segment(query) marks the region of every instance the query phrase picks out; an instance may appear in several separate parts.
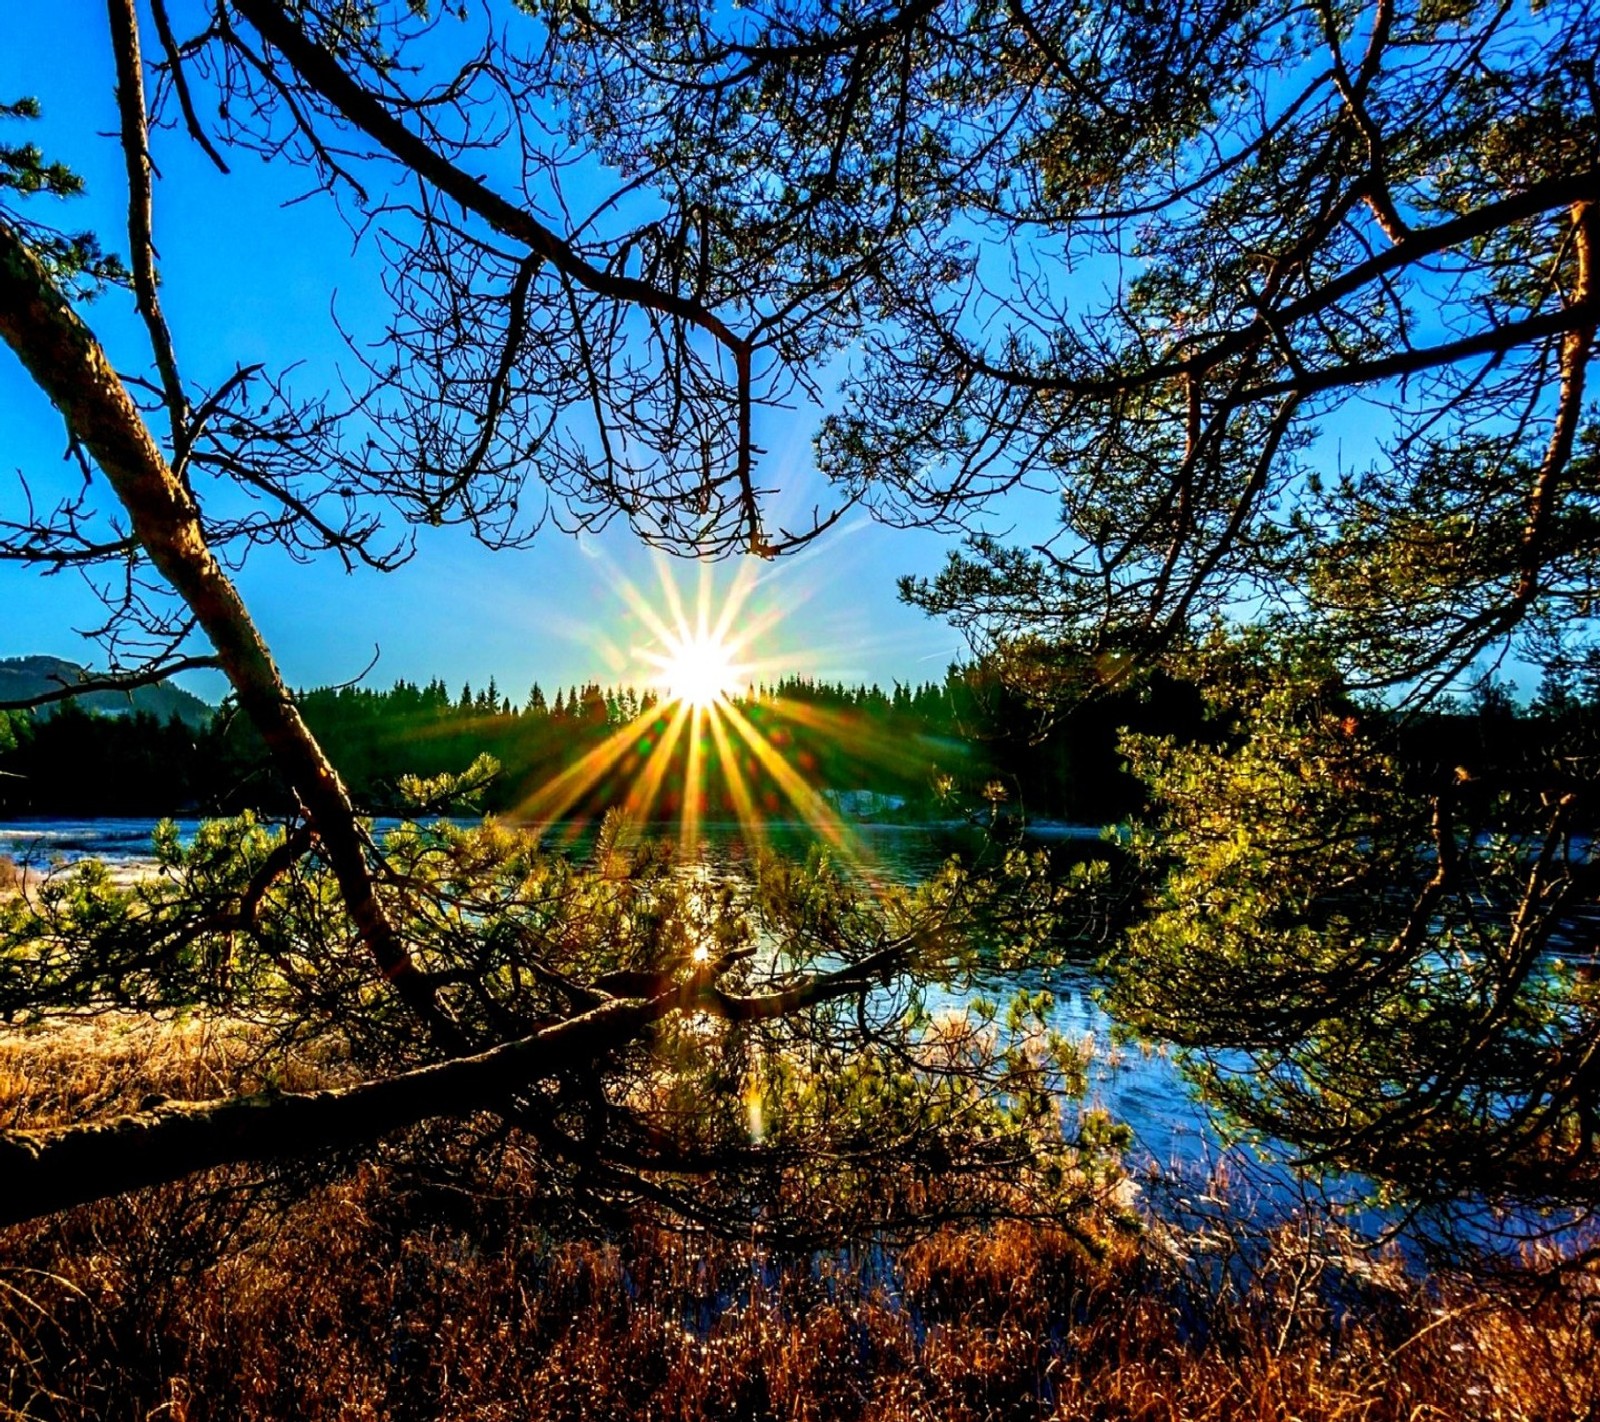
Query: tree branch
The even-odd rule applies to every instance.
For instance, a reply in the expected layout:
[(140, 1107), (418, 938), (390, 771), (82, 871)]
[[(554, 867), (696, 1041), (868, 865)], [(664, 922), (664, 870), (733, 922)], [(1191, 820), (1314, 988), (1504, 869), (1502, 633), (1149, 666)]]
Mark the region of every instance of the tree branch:
[(110, 32), (117, 73), (116, 93), (121, 127), (121, 142), (128, 181), (127, 229), (137, 308), (145, 324), (160, 377), (175, 451), (184, 440), (189, 418), (171, 335), (159, 304), (152, 229), (153, 192), (141, 57), (134, 0), (107, 0)]
[(238, 592), (210, 550), (194, 498), (168, 467), (133, 401), (92, 332), (81, 321), (16, 230), (0, 220), (0, 332), (101, 469), (129, 515), (135, 536), (204, 629), (238, 698), (316, 826), (356, 929), (382, 974), (417, 1015), (437, 1045), (454, 1055), (467, 1047), (464, 1036), (409, 955), (376, 894), (354, 810), (345, 787), (298, 712), (267, 647)]
[(535, 218), (456, 166), (398, 120), (376, 95), (358, 83), (330, 53), (314, 42), (275, 0), (236, 0), (235, 7), (287, 60), (299, 77), (343, 116), (420, 177), (583, 288), (610, 299), (663, 313), (706, 333), (730, 354), (734, 363), (739, 427), (739, 446), (736, 468), (752, 552), (769, 557), (772, 551), (762, 532), (752, 476), (754, 450), (751, 431), (752, 345), (750, 338), (737, 333), (706, 304), (645, 280), (598, 268), (583, 259), (571, 244)]
[(58, 677), (60, 685), (58, 689), (20, 700), (0, 701), (0, 710), (15, 710), (30, 709), (98, 692), (130, 691), (144, 686), (156, 684), (175, 674), (198, 669), (222, 669), (220, 658), (213, 656), (191, 656), (128, 673), (110, 673), (100, 676), (86, 674), (77, 683), (68, 683)]
[(215, 148), (198, 119), (183, 68), (183, 57), (174, 35), (164, 0), (150, 0), (159, 40), (167, 59), (167, 68), (184, 117), (189, 134), (222, 173), (229, 174), (230, 169)]
[(394, 1131), (434, 1118), (460, 1116), (495, 1107), (510, 1093), (542, 1077), (574, 1069), (637, 1038), (671, 1004), (627, 999), (609, 1001), (590, 1011), (494, 1049), (350, 1087), (307, 1093), (265, 1092), (218, 1101), (171, 1103), (104, 1122), (45, 1129), (0, 1132), (0, 1225), (19, 1222), (220, 1166), (283, 1160), (366, 1144)]

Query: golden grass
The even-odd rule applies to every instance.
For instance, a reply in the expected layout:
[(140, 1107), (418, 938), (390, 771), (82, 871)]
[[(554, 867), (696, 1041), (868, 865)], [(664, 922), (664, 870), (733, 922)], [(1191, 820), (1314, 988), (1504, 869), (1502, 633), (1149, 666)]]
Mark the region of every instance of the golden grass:
[[(0, 1233), (0, 1416), (77, 1419), (394, 1419), (737, 1419), (741, 1422), (977, 1422), (981, 1419), (1455, 1419), (1571, 1419), (1600, 1417), (1600, 1354), (1592, 1305), (1578, 1285), (1531, 1294), (1464, 1279), (1415, 1280), (1395, 1263), (1342, 1255), (1331, 1237), (1287, 1224), (1262, 1241), (1254, 1267), (1228, 1269), (1189, 1241), (1117, 1236), (1093, 1256), (1067, 1234), (1024, 1225), (945, 1231), (900, 1251), (781, 1261), (749, 1248), (643, 1226), (606, 1242), (554, 1238), (513, 1205), (463, 1210), (406, 1185), (396, 1168), (368, 1163), (285, 1204), (255, 1199), (239, 1175), (220, 1175)], [(57, 1120), (115, 1108), (153, 1089), (179, 1095), (245, 1084), (252, 1070), (250, 1032), (188, 1022), (136, 1025), (115, 1020), (0, 1040), (0, 1115)]]
[[(258, 1089), (267, 1083), (263, 1066), (271, 1039), (265, 1030), (243, 1022), (183, 1013), (153, 1014), (106, 1012), (0, 1031), (0, 1128), (47, 1127), (134, 1110), (150, 1098), (203, 1099)], [(326, 1045), (317, 1050), (270, 1051), (272, 1081), (285, 1089), (301, 1089), (329, 1083), (341, 1074), (336, 1048)]]

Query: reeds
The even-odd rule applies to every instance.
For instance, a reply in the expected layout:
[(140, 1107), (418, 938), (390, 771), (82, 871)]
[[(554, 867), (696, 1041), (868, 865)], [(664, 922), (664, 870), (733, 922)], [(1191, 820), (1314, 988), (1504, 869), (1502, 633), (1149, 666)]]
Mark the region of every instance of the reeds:
[[(218, 1175), (0, 1233), (0, 1398), (5, 1416), (81, 1419), (599, 1419), (814, 1419), (818, 1422), (958, 1422), (1018, 1418), (1575, 1419), (1600, 1415), (1600, 1351), (1584, 1279), (1534, 1292), (1466, 1277), (1415, 1278), (1392, 1257), (1370, 1260), (1333, 1229), (1288, 1221), (1223, 1263), (1197, 1239), (1108, 1231), (1096, 1248), (1062, 1231), (1022, 1224), (947, 1230), (901, 1249), (791, 1258), (643, 1225), (601, 1241), (562, 1237), (515, 1198), (466, 1209), (383, 1159), (270, 1199), (247, 1176)], [(249, 1042), (185, 1023), (134, 1033), (109, 1020), (65, 1038), (17, 1038), (0, 1046), (0, 1116), (63, 1119), (116, 1108), (154, 1080), (175, 1095), (249, 1073)]]

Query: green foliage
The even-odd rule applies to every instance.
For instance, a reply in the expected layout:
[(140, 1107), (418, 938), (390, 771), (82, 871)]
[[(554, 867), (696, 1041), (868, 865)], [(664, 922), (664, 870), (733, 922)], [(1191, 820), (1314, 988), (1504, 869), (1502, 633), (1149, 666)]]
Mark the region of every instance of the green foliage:
[[(62, 163), (47, 163), (37, 146), (29, 144), (21, 147), (0, 147), (0, 191), (8, 189), (24, 195), (43, 193), (60, 198), (80, 196), (83, 190), (82, 180)], [(0, 119), (20, 119), (37, 120), (41, 115), (38, 101), (26, 98), (11, 104), (0, 104)]]
[(1476, 793), (1470, 769), (1449, 767), (1446, 781), (1421, 784), (1382, 742), (1385, 721), (1351, 702), (1323, 652), (1259, 639), (1212, 648), (1212, 701), (1222, 734), (1212, 742), (1132, 741), (1128, 752), (1154, 793), (1155, 816), (1132, 836), (1131, 851), (1150, 883), (1148, 911), (1110, 960), (1112, 1010), (1142, 1032), (1189, 1047), (1188, 1066), (1206, 1094), (1245, 1128), (1288, 1144), (1310, 1163), (1360, 1170), (1408, 1200), (1472, 1198), (1591, 1208), (1600, 1196), (1595, 1150), (1600, 1131), (1589, 1067), (1600, 1039), (1600, 1002), (1589, 969), (1567, 965), (1559, 949), (1581, 933), (1597, 885), (1586, 838), (1576, 832), (1590, 792), (1546, 793), (1530, 824), (1513, 795)]
[[(763, 860), (752, 879), (709, 879), (612, 816), (585, 864), (542, 850), (536, 836), (495, 823), (406, 822), (382, 839), (382, 895), (410, 951), (470, 1040), (484, 1046), (525, 1036), (610, 997), (684, 996), (646, 1036), (514, 1096), (493, 1121), (452, 1127), (472, 1159), (509, 1128), (547, 1183), (549, 1209), (666, 1207), (737, 1234), (758, 1218), (774, 1237), (818, 1242), (960, 1217), (1027, 1212), (1070, 1218), (1117, 1185), (1123, 1136), (1094, 1120), (1077, 1130), (1073, 1104), (1087, 1084), (1083, 1048), (1049, 1029), (1049, 992), (1033, 988), (1003, 1007), (977, 997), (981, 984), (1025, 966), (1044, 974), (1062, 950), (1053, 932), (1060, 895), (1039, 857), (1014, 853), (982, 879), (948, 866), (921, 886), (871, 885), (819, 854), (808, 864)], [(40, 1022), (87, 1010), (198, 1011), (255, 1024), (272, 1044), (262, 1068), (298, 1044), (318, 1043), (366, 1075), (415, 1064), (435, 1054), (395, 996), (370, 973), (330, 872), (301, 828), (285, 832), (248, 816), (206, 823), (187, 846), (169, 821), (156, 830), (154, 871), (116, 876), (96, 862), (54, 870), (29, 894), (0, 902), (0, 1008), (11, 1021)]]
[[(117, 254), (103, 252), (98, 237), (91, 232), (66, 233), (24, 215), (16, 201), (40, 198), (69, 199), (83, 194), (83, 180), (60, 162), (48, 160), (35, 144), (7, 145), (0, 142), (0, 213), (19, 224), (52, 281), (86, 299), (107, 286), (127, 284), (128, 272)], [(36, 100), (27, 97), (10, 103), (0, 103), (0, 120), (38, 120), (41, 110)]]
[(398, 780), (397, 787), (400, 802), (408, 813), (418, 815), (439, 815), (476, 807), (482, 793), (500, 774), (501, 766), (493, 756), (483, 753), (476, 757), (467, 769), (457, 774), (444, 773), (429, 778), (403, 774)]

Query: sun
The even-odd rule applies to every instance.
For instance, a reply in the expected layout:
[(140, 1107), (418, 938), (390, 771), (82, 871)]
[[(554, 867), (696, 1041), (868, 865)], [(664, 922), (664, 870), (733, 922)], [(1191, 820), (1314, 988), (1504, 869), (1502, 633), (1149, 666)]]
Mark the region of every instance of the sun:
[(815, 766), (803, 755), (789, 755), (796, 727), (827, 735), (839, 729), (801, 701), (786, 706), (767, 694), (786, 670), (786, 660), (759, 650), (779, 618), (778, 606), (751, 607), (756, 574), (736, 577), (721, 599), (714, 597), (711, 575), (703, 565), (693, 599), (686, 599), (670, 564), (658, 561), (659, 593), (653, 598), (620, 574), (614, 579), (644, 637), (631, 648), (635, 668), (653, 693), (642, 700), (638, 714), (618, 725), (531, 793), (517, 808), (518, 817), (542, 824), (559, 822), (603, 785), (609, 785), (624, 819), (646, 825), (663, 803), (674, 804), (682, 852), (693, 858), (706, 814), (732, 815), (752, 845), (765, 843), (769, 819), (797, 819), (813, 827), (842, 863), (865, 864), (864, 851), (850, 827), (808, 775)]
[(734, 661), (735, 650), (729, 643), (710, 633), (702, 632), (687, 637), (675, 636), (666, 639), (666, 653), (651, 658), (659, 666), (659, 678), (671, 699), (681, 701), (696, 709), (708, 709), (727, 699), (736, 688), (741, 669)]

